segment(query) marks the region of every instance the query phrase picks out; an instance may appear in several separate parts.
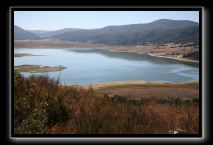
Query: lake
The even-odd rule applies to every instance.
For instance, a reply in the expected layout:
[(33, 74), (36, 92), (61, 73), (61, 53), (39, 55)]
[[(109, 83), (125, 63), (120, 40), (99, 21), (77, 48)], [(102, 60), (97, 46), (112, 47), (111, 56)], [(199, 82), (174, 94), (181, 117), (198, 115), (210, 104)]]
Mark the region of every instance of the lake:
[(53, 66), (64, 65), (62, 66), (68, 67), (60, 72), (38, 73), (21, 73), (26, 77), (30, 75), (48, 75), (57, 79), (60, 74), (60, 80), (62, 84), (74, 84), (87, 85), (93, 83), (115, 82), (118, 81), (139, 80), (152, 81), (181, 82), (186, 82), (190, 81), (199, 80), (199, 67), (188, 64), (175, 60), (155, 57), (144, 54), (137, 54), (125, 52), (112, 52), (105, 50), (97, 50), (93, 49), (85, 50), (69, 49), (41, 48), (36, 48), (32, 49), (15, 49), (13, 53), (30, 53), (34, 55), (43, 55), (41, 56), (36, 56), (14, 57), (14, 66), (26, 64), (32, 65)]

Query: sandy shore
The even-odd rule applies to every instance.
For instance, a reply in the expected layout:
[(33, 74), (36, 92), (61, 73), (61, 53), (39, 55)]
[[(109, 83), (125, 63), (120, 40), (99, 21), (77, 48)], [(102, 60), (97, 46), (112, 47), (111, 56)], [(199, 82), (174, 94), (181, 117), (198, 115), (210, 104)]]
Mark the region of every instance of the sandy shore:
[(147, 82), (143, 80), (137, 80), (135, 81), (123, 81), (115, 82), (101, 83), (94, 84), (91, 86), (95, 89), (97, 89), (111, 86), (115, 86), (126, 85), (141, 84), (146, 84)]
[[(187, 84), (194, 83), (198, 83), (198, 81), (186, 82), (168, 83), (164, 81), (156, 81), (150, 82), (142, 80), (131, 80), (129, 81), (122, 81), (114, 82), (100, 83), (92, 84), (92, 87), (95, 89), (100, 89), (109, 87), (124, 86), (142, 85), (146, 84), (149, 85), (160, 85), (175, 84)], [(87, 85), (86, 87), (88, 87)]]

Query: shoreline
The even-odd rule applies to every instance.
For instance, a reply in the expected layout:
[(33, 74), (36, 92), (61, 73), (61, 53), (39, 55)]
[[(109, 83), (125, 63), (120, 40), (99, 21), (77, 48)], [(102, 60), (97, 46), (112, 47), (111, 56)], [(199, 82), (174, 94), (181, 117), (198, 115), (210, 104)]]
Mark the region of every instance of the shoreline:
[(73, 84), (61, 84), (61, 86), (80, 86), (86, 88), (88, 88), (92, 86), (92, 88), (96, 90), (110, 87), (119, 87), (119, 86), (123, 87), (127, 86), (125, 87), (144, 85), (181, 85), (188, 84), (199, 83), (199, 80), (195, 80), (183, 82), (168, 82), (160, 80), (156, 81), (152, 81), (138, 80), (131, 80), (127, 81), (122, 81), (110, 82), (96, 83), (87, 85)]
[(33, 56), (46, 56), (44, 55), (34, 55), (30, 53), (14, 53), (14, 57), (20, 57)]
[[(175, 82), (167, 83), (164, 81), (160, 81), (148, 82), (140, 80), (136, 81), (128, 81), (121, 82), (107, 83), (102, 83), (97, 85), (92, 86), (93, 90), (98, 94), (102, 94), (106, 95), (110, 97), (126, 97), (127, 99), (134, 100), (147, 99), (151, 101), (157, 99), (158, 101), (165, 100), (171, 100), (177, 98), (181, 99), (183, 101), (193, 101), (193, 99), (197, 98), (198, 100), (199, 96), (199, 82), (197, 81), (183, 82)], [(85, 89), (91, 89), (91, 86), (87, 86), (89, 87), (85, 87)]]
[(195, 60), (188, 59), (184, 58), (180, 58), (168, 56), (158, 55), (151, 53), (147, 53), (147, 55), (160, 58), (164, 58), (176, 60), (183, 62), (187, 62), (197, 64), (199, 64), (199, 61)]
[(147, 82), (149, 81), (139, 80), (131, 80), (129, 81), (120, 81), (114, 82), (98, 83), (92, 84), (92, 87), (95, 89), (99, 89), (107, 87), (119, 86), (132, 85), (136, 85), (151, 84), (165, 84), (166, 82), (161, 81)]
[(34, 73), (46, 73), (50, 72), (63, 71), (61, 70), (66, 69), (66, 67), (60, 65), (51, 67), (49, 66), (33, 65), (20, 65), (18, 66), (14, 66), (14, 70), (18, 72), (25, 73), (23, 72)]
[[(73, 42), (61, 41), (55, 40), (57, 41), (49, 40), (15, 40), (14, 47), (16, 49), (32, 49), (41, 48), (49, 49), (47, 48), (56, 49), (73, 49), (84, 50), (84, 49), (88, 50), (92, 49), (105, 50), (112, 52), (122, 52), (140, 54), (146, 54), (150, 56), (161, 58), (164, 58), (176, 60), (182, 62), (190, 63), (195, 64), (199, 64), (199, 61), (186, 58), (178, 58), (174, 56), (164, 56), (166, 52), (155, 52), (153, 53), (151, 52), (153, 48), (152, 47), (147, 49), (146, 46), (141, 46), (139, 49), (137, 45), (132, 46), (128, 46), (116, 45), (118, 46), (110, 45), (97, 44), (87, 43), (81, 43)], [(158, 55), (160, 54), (164, 54), (164, 55)]]

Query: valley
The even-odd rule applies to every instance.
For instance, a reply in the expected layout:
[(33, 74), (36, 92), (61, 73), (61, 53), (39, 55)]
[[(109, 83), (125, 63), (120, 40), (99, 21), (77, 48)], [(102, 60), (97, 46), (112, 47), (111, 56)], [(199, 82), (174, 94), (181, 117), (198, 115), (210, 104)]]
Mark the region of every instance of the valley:
[(194, 21), (188, 20), (157, 19), (153, 21), (145, 23), (135, 23), (120, 25), (109, 25), (97, 28), (89, 28), (61, 27), (61, 29), (53, 30), (41, 29), (37, 25), (37, 29), (29, 30), (14, 24), (14, 67), (14, 97), (14, 134), (81, 134), (105, 134), (109, 135), (116, 134), (156, 135), (175, 134), (178, 129), (178, 134), (193, 135), (199, 135), (200, 131), (200, 109), (202, 101), (200, 89), (201, 88), (200, 59), (202, 51), (199, 40), (199, 23)]

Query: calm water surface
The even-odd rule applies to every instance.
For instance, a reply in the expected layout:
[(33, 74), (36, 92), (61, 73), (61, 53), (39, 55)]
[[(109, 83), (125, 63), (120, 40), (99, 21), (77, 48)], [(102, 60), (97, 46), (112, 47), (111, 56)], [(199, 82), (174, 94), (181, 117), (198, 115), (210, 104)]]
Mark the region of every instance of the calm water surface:
[(57, 79), (60, 73), (60, 76), (61, 83), (72, 84), (76, 84), (87, 85), (91, 83), (115, 82), (118, 81), (139, 80), (152, 81), (158, 81), (160, 80), (168, 82), (182, 82), (195, 80), (199, 80), (199, 67), (180, 62), (175, 60), (159, 58), (154, 57), (143, 54), (137, 54), (121, 52), (111, 52), (104, 50), (82, 50), (60, 49), (38, 49), (15, 49), (15, 53), (30, 53), (34, 55), (44, 55), (42, 56), (37, 56), (15, 57), (14, 62), (15, 66), (19, 65), (28, 64), (47, 66), (55, 66), (62, 65), (68, 67), (60, 72), (40, 73), (22, 73), (26, 76), (33, 75), (44, 75), (46, 74)]

